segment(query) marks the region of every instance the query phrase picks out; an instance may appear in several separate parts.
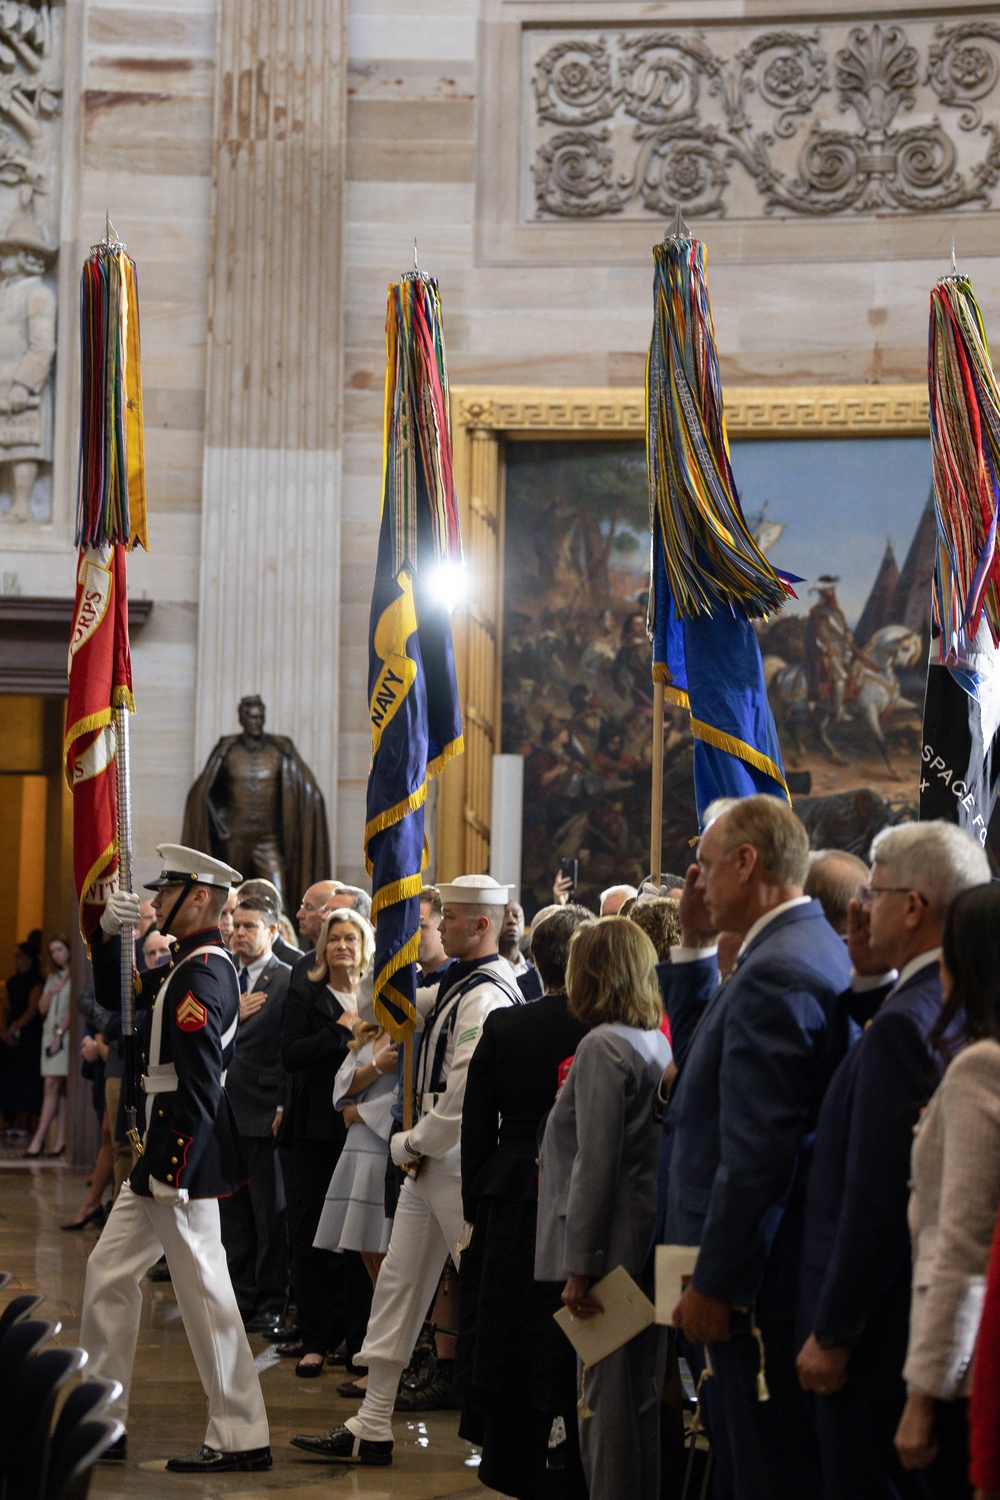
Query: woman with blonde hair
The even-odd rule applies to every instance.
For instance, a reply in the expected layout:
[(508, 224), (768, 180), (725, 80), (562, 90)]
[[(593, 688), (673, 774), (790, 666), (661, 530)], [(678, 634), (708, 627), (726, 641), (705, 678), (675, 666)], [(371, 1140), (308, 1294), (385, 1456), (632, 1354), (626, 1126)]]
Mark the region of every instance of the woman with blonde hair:
[[(562, 1299), (574, 1318), (590, 1319), (603, 1311), (590, 1285), (620, 1266), (642, 1284), (654, 1228), (657, 1174), (662, 1136), (658, 1120), (658, 1087), (672, 1053), (660, 1028), (662, 1006), (656, 974), (657, 953), (649, 937), (627, 918), (609, 917), (578, 930), (571, 944), (566, 977), (570, 1011), (590, 1029), (580, 1042), (562, 1090), (548, 1118), (541, 1150), (535, 1272), (537, 1280), (565, 1280)], [(590, 1495), (629, 1495), (632, 1500), (656, 1500), (659, 1495), (659, 1424), (666, 1352), (666, 1330), (654, 1325), (590, 1370), (580, 1370), (583, 1417), (580, 1422), (581, 1457)]]
[(322, 1249), (359, 1252), (374, 1286), (388, 1243), (392, 1221), (386, 1217), (384, 1204), (387, 1145), (391, 1134), (397, 1083), (397, 1049), (383, 1026), (358, 1019), (354, 1026), (354, 1035), (334, 1084), (333, 1107), (342, 1113), (348, 1136), (328, 1188), (314, 1243)]
[(374, 933), (368, 921), (352, 909), (337, 908), (325, 916), (315, 947), (316, 961), (303, 982), (291, 984), (286, 998), (281, 1041), (282, 1066), (290, 1075), (291, 1087), (279, 1134), (285, 1168), (293, 1292), (297, 1308), (302, 1347), (287, 1346), (299, 1356), (295, 1372), (304, 1379), (322, 1375), (326, 1353), (335, 1350), (346, 1332), (343, 1259), (313, 1244), (327, 1189), (345, 1142), (345, 1123), (332, 1104), (335, 1082), (353, 1034), (358, 986), (374, 954)]

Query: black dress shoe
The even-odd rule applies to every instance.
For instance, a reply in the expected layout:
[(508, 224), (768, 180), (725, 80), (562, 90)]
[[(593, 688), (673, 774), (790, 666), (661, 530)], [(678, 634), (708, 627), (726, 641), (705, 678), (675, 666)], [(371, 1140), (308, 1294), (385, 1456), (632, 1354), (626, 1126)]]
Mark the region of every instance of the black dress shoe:
[(366, 1387), (361, 1387), (355, 1378), (336, 1386), (337, 1394), (345, 1398), (352, 1399), (363, 1399), (366, 1393)]
[(165, 1258), (161, 1258), (147, 1273), (147, 1279), (151, 1282), (157, 1283), (166, 1282), (170, 1282), (171, 1278), (169, 1269), (166, 1262)]
[(324, 1363), (321, 1359), (319, 1363), (312, 1362), (306, 1363), (304, 1357), (298, 1361), (295, 1367), (295, 1373), (297, 1377), (308, 1379), (317, 1378), (323, 1374), (324, 1370)]
[(357, 1437), (345, 1426), (339, 1426), (324, 1434), (316, 1436), (299, 1435), (291, 1439), (292, 1445), (316, 1457), (332, 1461), (355, 1462), (362, 1465), (387, 1466), (392, 1463), (393, 1441), (375, 1441)]
[(270, 1342), (284, 1342), (293, 1343), (300, 1340), (301, 1332), (298, 1326), (294, 1324), (283, 1325), (279, 1322), (274, 1331), (262, 1333), (263, 1338)]
[(455, 1398), (454, 1383), (454, 1360), (438, 1360), (437, 1372), (432, 1382), (419, 1391), (412, 1391), (401, 1385), (395, 1400), (395, 1410), (402, 1412), (413, 1412), (454, 1409), (461, 1404)]
[(127, 1457), (127, 1437), (124, 1433), (120, 1438), (107, 1449), (100, 1457), (99, 1462), (117, 1463), (125, 1461)]
[(196, 1454), (167, 1459), (166, 1471), (182, 1473), (215, 1473), (239, 1471), (244, 1472), (268, 1470), (273, 1465), (270, 1446), (225, 1454), (204, 1444)]
[(247, 1333), (263, 1335), (283, 1332), (283, 1320), (281, 1314), (263, 1314), (252, 1317), (243, 1324)]

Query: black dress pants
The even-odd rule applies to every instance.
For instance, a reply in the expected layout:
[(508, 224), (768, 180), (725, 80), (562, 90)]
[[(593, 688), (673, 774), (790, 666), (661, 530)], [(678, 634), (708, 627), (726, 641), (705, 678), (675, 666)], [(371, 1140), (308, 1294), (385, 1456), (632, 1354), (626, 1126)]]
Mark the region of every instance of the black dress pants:
[(903, 1469), (894, 1446), (894, 1437), (907, 1395), (901, 1374), (890, 1375), (882, 1366), (882, 1362), (871, 1359), (863, 1346), (851, 1352), (846, 1387), (834, 1394), (814, 1397), (826, 1500), (918, 1500), (926, 1494), (926, 1474)]
[[(729, 1342), (707, 1345), (712, 1368), (701, 1387), (702, 1408), (715, 1462), (713, 1493), (717, 1500), (819, 1500), (821, 1493), (819, 1455), (807, 1397), (799, 1386), (795, 1371), (795, 1342), (791, 1320), (761, 1323), (761, 1343), (748, 1328), (736, 1330)], [(685, 1345), (681, 1349), (697, 1381), (705, 1367), (705, 1345)], [(762, 1389), (757, 1380), (763, 1369), (769, 1399), (761, 1400)]]
[(344, 1256), (315, 1248), (313, 1242), (331, 1176), (337, 1161), (338, 1149), (332, 1141), (306, 1141), (294, 1142), (281, 1152), (287, 1194), (292, 1286), (305, 1353), (324, 1353), (335, 1350), (345, 1335)]
[(221, 1230), (234, 1290), (241, 1315), (245, 1322), (256, 1316), (281, 1315), (286, 1307), (289, 1281), (289, 1249), (285, 1196), (279, 1159), (274, 1138), (240, 1137), (250, 1174), (250, 1181), (231, 1197), (220, 1199)]

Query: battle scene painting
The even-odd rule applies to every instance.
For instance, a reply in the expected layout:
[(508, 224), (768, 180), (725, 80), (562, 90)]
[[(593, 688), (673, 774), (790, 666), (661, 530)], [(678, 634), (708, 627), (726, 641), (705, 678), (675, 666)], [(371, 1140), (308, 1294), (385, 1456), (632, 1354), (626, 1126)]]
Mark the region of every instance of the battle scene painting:
[[(801, 577), (796, 601), (758, 628), (766, 679), (794, 801), (817, 847), (832, 841), (864, 853), (875, 830), (914, 811), (917, 792), (921, 711), (928, 647), (934, 524), (927, 439), (862, 437), (734, 441), (731, 455), (745, 513), (759, 544), (776, 567)], [(648, 868), (652, 718), (651, 654), (646, 629), (649, 541), (645, 454), (641, 442), (551, 441), (509, 443), (506, 452), (505, 583), (502, 749), (525, 757), (522, 898), (529, 914), (548, 901), (561, 856), (579, 860), (579, 898), (594, 906), (601, 889), (620, 880), (638, 885)], [(692, 773), (692, 743), (684, 710), (668, 708), (665, 721), (664, 870), (686, 869), (697, 826)]]

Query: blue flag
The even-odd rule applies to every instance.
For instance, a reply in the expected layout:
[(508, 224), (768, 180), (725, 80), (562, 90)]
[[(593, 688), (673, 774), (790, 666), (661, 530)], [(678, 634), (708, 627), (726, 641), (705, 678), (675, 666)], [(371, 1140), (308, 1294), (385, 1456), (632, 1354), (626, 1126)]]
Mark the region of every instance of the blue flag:
[(694, 776), (699, 822), (713, 799), (767, 793), (788, 799), (776, 729), (766, 694), (760, 649), (751, 621), (778, 611), (792, 594), (790, 577), (774, 571), (744, 520), (732, 468), (723, 407), (721, 381), (706, 275), (705, 246), (677, 231), (654, 249), (654, 318), (646, 378), (647, 451), (652, 549), (648, 627), (653, 643), (653, 679), (664, 683), (668, 700), (689, 709), (695, 745)]
[(374, 1002), (376, 1016), (398, 1043), (415, 1029), (415, 965), (419, 943), (419, 898), (427, 859), (424, 820), (428, 780), (464, 748), (449, 615), (441, 580), (441, 565), (461, 557), (451, 463), (450, 418), (437, 286), (430, 278), (414, 276), (389, 289), (384, 484), (377, 566), (370, 613), (368, 689), (372, 742), (365, 831), (366, 864), (372, 879), (372, 912), (376, 927)]
[(667, 700), (689, 709), (694, 740), (694, 778), (696, 803), (701, 824), (707, 806), (717, 798), (767, 793), (788, 799), (777, 732), (766, 691), (760, 648), (751, 621), (718, 602), (710, 613), (679, 619), (670, 589), (659, 528), (654, 525), (651, 609), (653, 628), (653, 679), (664, 682)]

